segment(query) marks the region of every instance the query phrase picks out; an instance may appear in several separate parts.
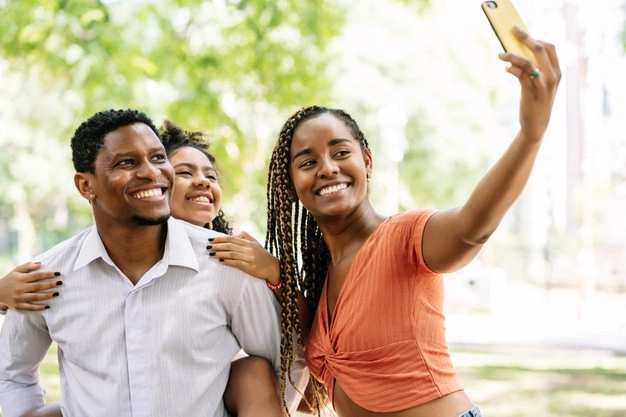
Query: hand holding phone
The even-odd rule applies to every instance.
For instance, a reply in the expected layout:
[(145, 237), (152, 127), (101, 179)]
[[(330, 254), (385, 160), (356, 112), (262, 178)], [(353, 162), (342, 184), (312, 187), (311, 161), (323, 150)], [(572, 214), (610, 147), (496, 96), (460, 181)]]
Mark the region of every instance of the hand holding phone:
[(505, 52), (512, 53), (527, 58), (535, 65), (536, 61), (533, 52), (525, 45), (519, 41), (513, 32), (513, 27), (517, 26), (527, 32), (526, 27), (510, 0), (490, 0), (482, 2), (481, 7), (485, 14), (501, 44)]

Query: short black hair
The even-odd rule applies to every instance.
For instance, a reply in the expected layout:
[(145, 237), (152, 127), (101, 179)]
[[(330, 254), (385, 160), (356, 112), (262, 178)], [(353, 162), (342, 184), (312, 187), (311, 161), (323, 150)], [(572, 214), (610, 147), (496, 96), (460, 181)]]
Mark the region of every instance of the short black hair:
[(150, 127), (160, 140), (159, 132), (150, 118), (144, 113), (137, 110), (127, 109), (110, 109), (96, 113), (84, 122), (77, 128), (71, 141), (72, 154), (72, 158), (75, 170), (83, 173), (87, 172), (95, 174), (95, 161), (98, 153), (104, 145), (104, 136), (120, 127), (138, 123), (143, 123)]

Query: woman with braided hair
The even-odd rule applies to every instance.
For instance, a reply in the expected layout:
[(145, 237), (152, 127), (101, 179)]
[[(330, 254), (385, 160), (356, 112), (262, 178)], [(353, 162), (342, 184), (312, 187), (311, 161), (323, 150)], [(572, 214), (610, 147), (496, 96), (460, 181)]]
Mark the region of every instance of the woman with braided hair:
[[(561, 75), (554, 45), (533, 39), (520, 29), (515, 34), (535, 54), (537, 69), (526, 59), (506, 52), (498, 57), (511, 65), (506, 70), (517, 77), (521, 86), (519, 117), (520, 129), (508, 148), (493, 167), (488, 171), (462, 206), (442, 211), (418, 209), (385, 217), (375, 211), (368, 197), (368, 180), (373, 168), (373, 159), (366, 139), (355, 121), (345, 111), (317, 106), (303, 108), (290, 117), (282, 128), (271, 158), (268, 181), (268, 226), (265, 246), (280, 259), (283, 313), (283, 373), (293, 361), (294, 343), (304, 345), (304, 356), (311, 372), (314, 392), (310, 406), (317, 412), (325, 405), (324, 393), (340, 417), (372, 416), (403, 417), (474, 417), (482, 415), (457, 380), (445, 339), (442, 274), (458, 270), (474, 258), (522, 191), (528, 179), (550, 118), (553, 102)], [(289, 335), (295, 331), (301, 332), (301, 339), (294, 342)], [(307, 324), (312, 313), (314, 320), (311, 327)]]

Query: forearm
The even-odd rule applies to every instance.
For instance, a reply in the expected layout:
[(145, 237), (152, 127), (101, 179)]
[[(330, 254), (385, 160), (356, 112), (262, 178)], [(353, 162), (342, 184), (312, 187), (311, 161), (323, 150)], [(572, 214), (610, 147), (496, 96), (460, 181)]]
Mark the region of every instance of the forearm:
[(521, 194), (528, 180), (538, 153), (541, 141), (528, 139), (519, 133), (502, 156), (480, 181), (467, 201), (460, 210), (458, 214), (459, 228), (459, 238), (463, 241), (470, 244), (479, 244), (484, 243), (497, 227), (506, 213)]

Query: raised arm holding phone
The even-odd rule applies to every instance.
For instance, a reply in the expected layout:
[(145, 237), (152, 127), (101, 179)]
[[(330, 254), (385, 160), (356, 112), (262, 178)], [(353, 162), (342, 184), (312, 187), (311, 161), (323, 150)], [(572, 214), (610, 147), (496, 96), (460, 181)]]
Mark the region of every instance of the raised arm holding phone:
[[(292, 328), (300, 330), (313, 385), (312, 408), (318, 410), (326, 404), (326, 395), (339, 417), (478, 417), (482, 415), (457, 379), (446, 342), (443, 309), (443, 274), (459, 270), (476, 256), (525, 187), (547, 128), (561, 73), (554, 45), (533, 38), (522, 29), (511, 24), (510, 33), (532, 53), (532, 59), (507, 51), (498, 57), (509, 64), (507, 71), (518, 79), (521, 90), (519, 112), (519, 130), (504, 153), (477, 185), (467, 200), (461, 206), (442, 211), (417, 209), (387, 217), (376, 212), (368, 196), (368, 181), (373, 172), (373, 158), (367, 141), (355, 120), (343, 110), (315, 106), (302, 108), (290, 117), (283, 126), (272, 155), (268, 180), (268, 248), (280, 258), (283, 287), (283, 321), (288, 320)], [(288, 340), (283, 340), (283, 366), (291, 360)], [(309, 315), (315, 316), (311, 328), (296, 322), (299, 316), (304, 323)], [(297, 303), (301, 292), (307, 301), (306, 305)]]

